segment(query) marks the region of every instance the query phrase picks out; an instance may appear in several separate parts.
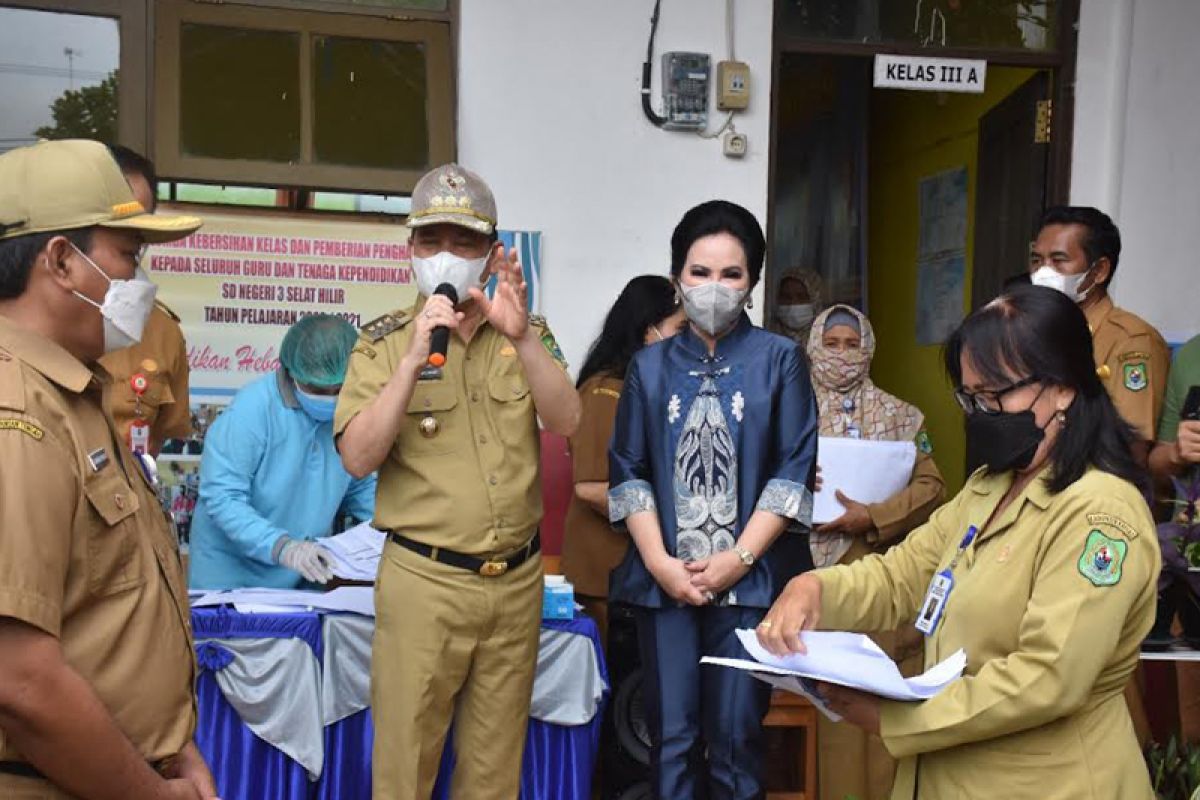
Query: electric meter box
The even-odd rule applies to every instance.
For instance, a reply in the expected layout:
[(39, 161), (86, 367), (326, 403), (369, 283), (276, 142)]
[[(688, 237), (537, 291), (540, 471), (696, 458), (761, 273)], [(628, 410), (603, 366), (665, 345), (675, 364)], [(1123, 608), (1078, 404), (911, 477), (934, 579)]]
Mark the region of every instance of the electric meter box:
[(662, 55), (663, 74), (662, 81), (664, 116), (666, 120), (663, 127), (670, 130), (705, 130), (708, 122), (709, 87), (711, 74), (709, 54), (686, 52), (667, 52)]

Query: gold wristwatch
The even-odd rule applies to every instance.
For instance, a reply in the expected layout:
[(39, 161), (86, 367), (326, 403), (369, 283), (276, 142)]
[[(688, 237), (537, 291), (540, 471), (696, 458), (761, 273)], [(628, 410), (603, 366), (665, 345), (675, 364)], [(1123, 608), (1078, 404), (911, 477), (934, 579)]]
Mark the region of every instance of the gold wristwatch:
[(752, 567), (756, 560), (755, 555), (745, 548), (739, 545), (735, 545), (732, 549), (746, 567)]

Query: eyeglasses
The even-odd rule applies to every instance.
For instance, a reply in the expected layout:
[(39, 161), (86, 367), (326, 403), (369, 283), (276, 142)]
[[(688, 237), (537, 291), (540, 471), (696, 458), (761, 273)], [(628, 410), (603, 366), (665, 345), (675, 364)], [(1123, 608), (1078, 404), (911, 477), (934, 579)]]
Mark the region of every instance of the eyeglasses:
[(979, 412), (988, 415), (997, 415), (1003, 413), (1001, 401), (1003, 396), (1018, 389), (1039, 382), (1039, 377), (1031, 376), (998, 390), (987, 390), (976, 392), (969, 392), (962, 388), (956, 389), (954, 395), (957, 402), (964, 412), (969, 415)]

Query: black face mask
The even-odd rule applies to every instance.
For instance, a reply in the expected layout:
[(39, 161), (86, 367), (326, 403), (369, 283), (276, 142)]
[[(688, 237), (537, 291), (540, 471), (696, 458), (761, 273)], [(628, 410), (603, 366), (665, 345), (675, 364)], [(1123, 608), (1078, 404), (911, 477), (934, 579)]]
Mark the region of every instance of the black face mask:
[(1020, 412), (990, 415), (979, 412), (967, 416), (966, 429), (967, 470), (970, 475), (981, 466), (986, 466), (991, 474), (1026, 468), (1031, 462), (1044, 437), (1044, 429), (1038, 426), (1032, 409)]

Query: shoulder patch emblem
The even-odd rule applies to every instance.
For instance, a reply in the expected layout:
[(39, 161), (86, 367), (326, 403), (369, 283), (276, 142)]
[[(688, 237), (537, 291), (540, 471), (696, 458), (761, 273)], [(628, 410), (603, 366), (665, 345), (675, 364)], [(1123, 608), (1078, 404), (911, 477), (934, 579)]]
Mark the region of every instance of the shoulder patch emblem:
[(25, 420), (13, 418), (4, 418), (0, 420), (0, 430), (14, 430), (24, 433), (37, 441), (41, 441), (44, 437), (44, 431), (37, 426)]
[(1109, 537), (1099, 530), (1093, 529), (1088, 536), (1078, 563), (1078, 571), (1095, 586), (1104, 587), (1116, 585), (1122, 577), (1122, 567), (1129, 545), (1123, 541)]
[(391, 312), (369, 322), (360, 329), (365, 337), (372, 343), (376, 343), (391, 333), (403, 327), (411, 321), (411, 316), (406, 312)]
[(1131, 541), (1137, 539), (1139, 535), (1138, 531), (1131, 525), (1119, 517), (1106, 513), (1092, 513), (1087, 515), (1086, 519), (1091, 526), (1097, 526), (1106, 525), (1120, 532)]
[(933, 448), (930, 438), (926, 430), (921, 430), (918, 434), (915, 440), (915, 444), (920, 452), (926, 455), (932, 454)]
[(1123, 374), (1124, 378), (1123, 382), (1126, 389), (1136, 392), (1140, 392), (1148, 386), (1147, 366), (1145, 361), (1138, 362), (1128, 363), (1123, 364)]
[(1127, 361), (1137, 360), (1148, 361), (1151, 359), (1151, 354), (1143, 351), (1130, 351), (1121, 355), (1118, 360), (1123, 363)]
[(539, 330), (539, 338), (543, 345), (562, 369), (567, 369), (568, 365), (562, 352), (553, 334), (550, 330), (545, 317), (538, 315), (530, 315), (528, 319), (529, 324)]

